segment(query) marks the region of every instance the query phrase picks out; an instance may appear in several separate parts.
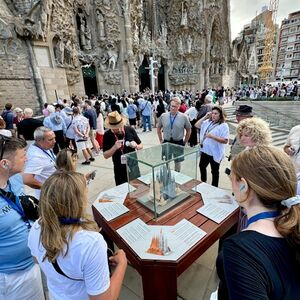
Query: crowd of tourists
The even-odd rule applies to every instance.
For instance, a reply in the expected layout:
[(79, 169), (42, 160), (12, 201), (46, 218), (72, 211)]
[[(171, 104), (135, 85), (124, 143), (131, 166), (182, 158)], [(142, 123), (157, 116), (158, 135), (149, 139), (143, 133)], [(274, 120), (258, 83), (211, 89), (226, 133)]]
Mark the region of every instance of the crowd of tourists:
[[(238, 105), (235, 112), (238, 123), (235, 140), (229, 141), (229, 130), (223, 105), (238, 100), (238, 90), (221, 88), (193, 93), (188, 91), (129, 94), (125, 90), (122, 95), (104, 95), (81, 98), (74, 95), (69, 101), (59, 99), (54, 103), (45, 105), (42, 111), (43, 117), (35, 116), (31, 108), (15, 108), (7, 102), (0, 119), (0, 299), (44, 299), (44, 295), (40, 269), (44, 273), (50, 299), (88, 299), (95, 300), (118, 299), (127, 265), (126, 253), (121, 249), (108, 255), (107, 243), (93, 219), (87, 213), (87, 183), (95, 177), (93, 173), (82, 174), (77, 172), (78, 157), (83, 157), (82, 165), (92, 164), (101, 154), (106, 159), (112, 158), (116, 186), (128, 181), (125, 154), (142, 150), (143, 132), (151, 131), (156, 128), (158, 142), (199, 148), (201, 182), (207, 182), (207, 166), (211, 167), (212, 185), (218, 187), (221, 161), (225, 159), (225, 145), (231, 143), (230, 159), (232, 166), (226, 172), (230, 178), (234, 195), (241, 209), (237, 233), (222, 241), (216, 265), (220, 282), (218, 290), (212, 294), (211, 299), (297, 299), (300, 293), (300, 183), (300, 125), (293, 128), (283, 149), (271, 147), (272, 138), (269, 126), (265, 121), (254, 116), (251, 105)], [(129, 166), (131, 177), (140, 176), (138, 163)], [(35, 197), (25, 194), (24, 184), (35, 190)], [(182, 159), (176, 159), (175, 170), (180, 173)]]

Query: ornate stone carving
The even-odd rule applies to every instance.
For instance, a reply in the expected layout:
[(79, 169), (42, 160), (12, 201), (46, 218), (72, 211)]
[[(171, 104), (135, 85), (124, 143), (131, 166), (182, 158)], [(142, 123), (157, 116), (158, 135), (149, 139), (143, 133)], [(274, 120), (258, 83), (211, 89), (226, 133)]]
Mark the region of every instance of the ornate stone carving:
[(197, 83), (198, 79), (197, 75), (193, 74), (187, 75), (173, 75), (169, 74), (169, 78), (171, 83), (176, 86), (185, 85), (193, 85)]
[(64, 64), (64, 59), (65, 45), (63, 39), (59, 39), (59, 40), (55, 46), (54, 49), (55, 58), (57, 66), (63, 66)]
[(121, 76), (120, 72), (116, 71), (118, 72), (108, 72), (104, 74), (104, 79), (107, 84), (112, 85), (119, 85), (121, 82)]
[(7, 25), (9, 24), (5, 24), (0, 18), (0, 39), (8, 39), (13, 37), (12, 32), (9, 26)]
[[(92, 64), (98, 67), (96, 71), (102, 74), (97, 78), (99, 87), (104, 82), (108, 89), (110, 85), (115, 89), (115, 85), (128, 82), (129, 86), (123, 87), (134, 92), (139, 84), (139, 69), (144, 58), (154, 57), (168, 74), (164, 77), (170, 80), (165, 82), (166, 88), (181, 88), (185, 85), (196, 85), (200, 88), (210, 85), (210, 78), (222, 77), (230, 59), (229, 35), (226, 27), (228, 20), (228, 0), (132, 0), (32, 0), (30, 6), (22, 13), (22, 17), (16, 17), (16, 31), (26, 39), (43, 40), (53, 47), (56, 65), (61, 68), (65, 68), (68, 73), (68, 84), (73, 84), (80, 79), (81, 70), (79, 66)], [(9, 35), (0, 23), (0, 37)], [(6, 51), (6, 46), (1, 48), (0, 53)], [(126, 75), (129, 79), (123, 80)], [(160, 81), (163, 76), (158, 76)]]
[(92, 46), (91, 45), (91, 40), (92, 38), (91, 31), (87, 23), (87, 20), (85, 15), (82, 11), (82, 13), (78, 13), (79, 21), (79, 31), (80, 45), (82, 50), (91, 50)]
[(98, 34), (98, 35), (100, 38), (101, 39), (105, 37), (106, 36), (105, 34), (105, 30), (104, 17), (102, 13), (98, 8), (96, 11), (97, 28)]
[(188, 24), (188, 5), (187, 1), (183, 1), (181, 4), (181, 19), (180, 26), (186, 28), (187, 28)]
[(173, 65), (169, 74), (169, 78), (172, 84), (176, 85), (189, 84), (195, 84), (197, 81), (200, 73), (197, 66), (186, 62), (184, 62), (177, 64), (178, 63), (173, 64)]
[(79, 82), (80, 82), (80, 73), (79, 69), (67, 69), (66, 72), (67, 80), (69, 85), (73, 85)]

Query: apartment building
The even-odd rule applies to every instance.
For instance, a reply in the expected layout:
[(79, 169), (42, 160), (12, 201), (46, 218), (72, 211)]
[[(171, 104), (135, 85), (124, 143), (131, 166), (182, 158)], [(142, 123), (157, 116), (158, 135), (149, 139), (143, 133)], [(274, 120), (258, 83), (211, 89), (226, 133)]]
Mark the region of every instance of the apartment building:
[(276, 80), (289, 81), (300, 80), (300, 10), (289, 14), (287, 19), (284, 19), (281, 24), (278, 48), (275, 74)]
[[(252, 85), (256, 85), (260, 84), (259, 75), (259, 69), (263, 63), (264, 50), (266, 34), (268, 29), (266, 28), (267, 20), (272, 18), (272, 13), (267, 7), (263, 7), (261, 13), (254, 18), (249, 24), (245, 25), (243, 29), (240, 33), (238, 38), (233, 41), (234, 56), (238, 59), (238, 72), (240, 79), (240, 84)], [(275, 46), (278, 34), (278, 26), (276, 25), (274, 40), (274, 44)], [(274, 50), (274, 57), (272, 63), (275, 67), (275, 62), (276, 56)]]

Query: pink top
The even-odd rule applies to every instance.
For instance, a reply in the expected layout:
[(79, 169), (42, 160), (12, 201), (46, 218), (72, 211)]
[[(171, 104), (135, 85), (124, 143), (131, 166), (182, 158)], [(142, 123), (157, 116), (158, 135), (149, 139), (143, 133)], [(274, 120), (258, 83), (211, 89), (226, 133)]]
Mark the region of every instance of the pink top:
[(50, 113), (47, 108), (44, 108), (42, 111), (42, 112), (45, 117), (49, 116)]

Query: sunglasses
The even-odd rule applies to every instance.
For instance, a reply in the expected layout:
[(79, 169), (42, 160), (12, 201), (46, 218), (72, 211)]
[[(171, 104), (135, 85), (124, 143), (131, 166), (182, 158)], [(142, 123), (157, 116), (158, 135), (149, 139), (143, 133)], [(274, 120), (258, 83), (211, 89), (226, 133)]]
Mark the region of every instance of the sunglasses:
[(72, 158), (77, 160), (78, 159), (78, 155), (76, 150), (69, 148), (67, 148), (67, 151), (71, 153), (71, 156)]
[(10, 140), (10, 138), (2, 135), (0, 135), (0, 149), (1, 147), (0, 162), (3, 158), (3, 157), (5, 149), (6, 142)]

